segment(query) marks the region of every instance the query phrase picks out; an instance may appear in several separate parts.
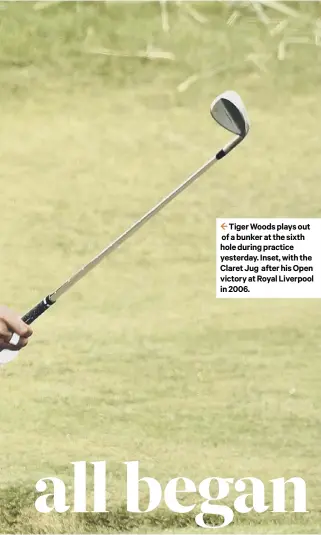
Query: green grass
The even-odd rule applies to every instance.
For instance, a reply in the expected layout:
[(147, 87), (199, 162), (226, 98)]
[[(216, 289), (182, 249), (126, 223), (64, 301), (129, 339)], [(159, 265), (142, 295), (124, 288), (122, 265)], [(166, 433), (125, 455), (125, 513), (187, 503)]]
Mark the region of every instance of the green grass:
[[(1, 124), (0, 161), (1, 187), (0, 277), (2, 301), (23, 313), (100, 250), (215, 152), (230, 137), (212, 123), (208, 111), (212, 98), (229, 87), (238, 91), (247, 105), (253, 126), (246, 142), (158, 216), (34, 325), (34, 340), (17, 360), (0, 370), (1, 465), (0, 530), (4, 533), (198, 532), (193, 515), (174, 515), (164, 507), (148, 515), (128, 515), (124, 503), (124, 471), (121, 462), (140, 459), (142, 474), (155, 477), (164, 484), (173, 477), (184, 476), (199, 482), (208, 476), (234, 477), (257, 476), (266, 483), (274, 477), (302, 476), (307, 482), (309, 514), (238, 515), (225, 533), (316, 533), (320, 524), (320, 430), (321, 320), (318, 300), (215, 300), (215, 217), (321, 217), (320, 166), (320, 47), (310, 45), (293, 46), (284, 62), (277, 60), (277, 47), (282, 36), (271, 37), (251, 12), (241, 7), (242, 18), (231, 27), (225, 23), (235, 7), (211, 3), (193, 5), (209, 21), (202, 25), (172, 3), (168, 6), (170, 33), (163, 32), (158, 4), (60, 4), (38, 11), (32, 3), (7, 3), (0, 13)], [(34, 508), (34, 485), (40, 477), (57, 476), (71, 484), (71, 461), (109, 460), (109, 515), (40, 515)], [(137, 52), (149, 44), (176, 55), (175, 61), (115, 58), (87, 53), (89, 46)], [(317, 5), (292, 3), (303, 15), (296, 20), (289, 17), (288, 35), (309, 35), (315, 24)], [(176, 89), (188, 76), (231, 63), (230, 69), (197, 82), (183, 93)], [(255, 51), (269, 56), (264, 73), (246, 58)], [(271, 9), (267, 12), (276, 19), (287, 18)]]

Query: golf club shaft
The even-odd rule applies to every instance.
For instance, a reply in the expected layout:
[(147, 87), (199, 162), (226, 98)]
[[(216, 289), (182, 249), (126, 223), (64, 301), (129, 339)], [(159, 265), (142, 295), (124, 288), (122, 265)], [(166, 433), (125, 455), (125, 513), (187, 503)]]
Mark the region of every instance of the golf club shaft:
[(191, 175), (178, 187), (156, 205), (102, 251), (87, 264), (85, 265), (58, 288), (54, 292), (50, 294), (24, 315), (22, 319), (26, 324), (31, 324), (63, 295), (106, 257), (110, 254), (132, 235), (171, 201), (209, 169), (214, 163), (221, 159), (237, 145), (242, 140), (238, 135), (214, 156), (201, 167)]

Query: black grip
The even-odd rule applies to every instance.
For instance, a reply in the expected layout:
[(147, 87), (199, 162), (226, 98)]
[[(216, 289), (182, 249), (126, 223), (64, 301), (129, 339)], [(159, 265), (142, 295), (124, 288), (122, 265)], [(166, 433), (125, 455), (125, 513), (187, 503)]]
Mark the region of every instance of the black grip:
[(50, 300), (50, 296), (48, 296), (45, 298), (29, 311), (22, 317), (22, 319), (25, 323), (29, 325), (32, 323), (49, 308), (54, 304), (54, 301)]
[(225, 149), (221, 149), (216, 155), (216, 159), (219, 160), (223, 158), (226, 154), (224, 150)]

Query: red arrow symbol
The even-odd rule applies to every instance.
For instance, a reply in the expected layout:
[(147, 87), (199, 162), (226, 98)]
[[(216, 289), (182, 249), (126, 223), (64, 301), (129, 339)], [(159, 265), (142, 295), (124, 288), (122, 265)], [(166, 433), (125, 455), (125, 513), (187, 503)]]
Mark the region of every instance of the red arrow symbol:
[(225, 230), (227, 226), (226, 223), (222, 223), (221, 226), (222, 229)]

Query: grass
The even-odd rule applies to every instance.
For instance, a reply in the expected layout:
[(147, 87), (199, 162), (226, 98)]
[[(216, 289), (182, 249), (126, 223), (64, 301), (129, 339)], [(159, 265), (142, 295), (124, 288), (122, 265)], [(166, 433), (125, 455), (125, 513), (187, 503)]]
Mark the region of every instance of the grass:
[[(248, 139), (218, 167), (187, 191), (35, 324), (34, 340), (18, 359), (0, 370), (1, 463), (0, 530), (4, 533), (198, 532), (192, 515), (174, 515), (164, 507), (148, 515), (128, 515), (124, 503), (124, 460), (140, 460), (142, 474), (156, 477), (162, 484), (179, 475), (198, 481), (210, 476), (234, 477), (257, 476), (266, 483), (274, 477), (302, 476), (307, 482), (309, 514), (239, 515), (225, 533), (316, 533), (320, 524), (320, 371), (321, 322), (317, 300), (215, 300), (215, 217), (320, 217), (320, 73), (317, 68), (321, 49), (316, 46), (293, 46), (284, 61), (277, 60), (278, 42), (285, 36), (272, 37), (248, 7), (239, 7), (241, 18), (232, 26), (225, 24), (235, 7), (214, 3), (193, 5), (209, 21), (203, 25), (176, 4), (168, 5), (170, 33), (163, 32), (158, 4), (61, 3), (44, 9), (34, 9), (35, 3), (4, 4), (0, 16), (1, 119), (0, 170), (2, 179), (0, 251), (1, 301), (23, 312), (48, 293), (184, 179), (230, 137), (212, 124), (208, 111), (212, 98), (227, 88), (235, 88), (247, 104), (253, 125)], [(71, 461), (109, 460), (109, 515), (40, 515), (34, 508), (34, 485), (40, 477), (58, 476), (71, 485)], [(318, 5), (286, 3), (301, 14), (297, 19), (266, 8), (274, 24), (288, 18), (287, 35), (309, 35), (314, 29)], [(88, 53), (91, 49), (145, 50), (148, 44), (175, 55), (175, 61), (112, 57)], [(189, 76), (231, 64), (231, 68), (196, 82), (183, 92), (177, 89)], [(255, 52), (268, 57), (265, 71), (258, 69), (247, 57)]]

